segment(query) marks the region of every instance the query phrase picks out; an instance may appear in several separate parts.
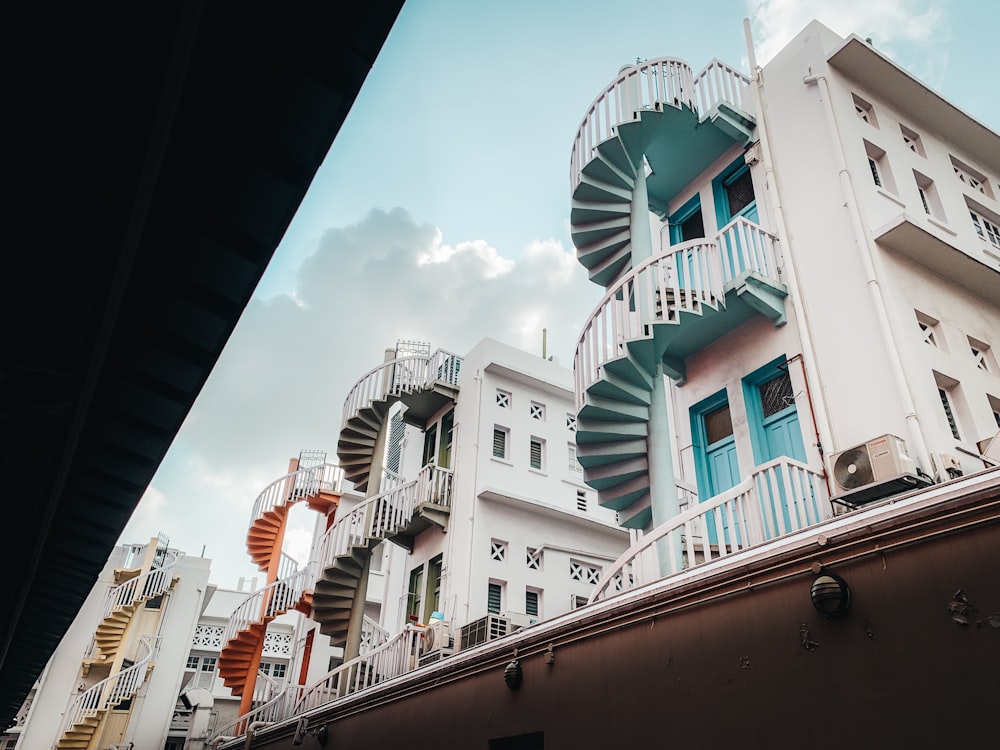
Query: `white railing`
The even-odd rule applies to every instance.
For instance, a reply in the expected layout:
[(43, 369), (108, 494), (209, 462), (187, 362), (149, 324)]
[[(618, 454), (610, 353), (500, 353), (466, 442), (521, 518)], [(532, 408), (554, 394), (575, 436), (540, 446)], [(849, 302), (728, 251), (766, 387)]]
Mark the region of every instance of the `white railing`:
[(579, 126), (571, 153), (571, 189), (575, 190), (579, 184), (583, 167), (593, 158), (594, 149), (611, 136), (615, 125), (634, 119), (636, 110), (655, 109), (664, 104), (677, 107), (684, 105), (694, 109), (694, 86), (691, 69), (685, 62), (670, 58), (659, 58), (622, 69), (614, 81), (594, 100)]
[(174, 550), (167, 550), (162, 566), (130, 579), (110, 589), (106, 599), (102, 619), (129, 606), (151, 599), (164, 593), (170, 588), (173, 577), (173, 572), (185, 553)]
[(699, 113), (704, 116), (720, 103), (724, 102), (744, 112), (748, 111), (749, 86), (750, 80), (746, 75), (714, 58), (694, 79), (694, 85)]
[(137, 660), (133, 665), (97, 683), (78, 696), (66, 713), (66, 718), (63, 725), (63, 733), (68, 732), (76, 725), (105, 711), (134, 696), (138, 691), (145, 679), (148, 666), (155, 656), (158, 646), (158, 638), (142, 637), (137, 647)]
[(821, 473), (792, 458), (781, 457), (753, 469), (751, 476), (729, 490), (701, 503), (697, 503), (643, 537), (629, 548), (604, 575), (592, 594), (590, 601), (601, 600), (621, 591), (678, 573), (682, 570), (720, 558), (766, 541), (819, 523), (832, 515)]
[(648, 259), (633, 269), (608, 290), (589, 318), (580, 335), (574, 359), (574, 370), (576, 405), (578, 411), (583, 407), (585, 391), (599, 379), (601, 366), (624, 355), (626, 342), (654, 336), (648, 326), (653, 323), (678, 323), (681, 312), (700, 313), (703, 305), (715, 308), (725, 304), (726, 285), (742, 273), (751, 271), (776, 280), (774, 237), (743, 217), (738, 217), (725, 226), (713, 240), (699, 239), (672, 246), (664, 253)]
[(361, 377), (349, 392), (343, 408), (341, 428), (363, 408), (369, 407), (373, 402), (399, 396), (426, 388), (438, 380), (453, 385), (457, 385), (462, 358), (444, 350), (438, 350), (429, 357), (415, 355), (394, 359), (377, 366)]
[(424, 627), (408, 624), (401, 633), (373, 650), (341, 665), (324, 676), (321, 680), (304, 690), (294, 710), (296, 714), (344, 696), (367, 688), (415, 669), (418, 665), (420, 642)]
[(279, 506), (317, 494), (321, 490), (339, 493), (343, 478), (343, 472), (338, 466), (331, 464), (320, 464), (295, 471), (285, 475), (269, 484), (257, 497), (254, 504), (251, 519), (251, 523)]
[(377, 622), (366, 614), (363, 618), (361, 644), (360, 653), (363, 654), (380, 646), (388, 641), (390, 637), (389, 631), (384, 628)]
[(337, 557), (349, 554), (351, 547), (367, 547), (369, 540), (376, 539), (381, 540), (396, 534), (408, 525), (419, 505), (428, 502), (447, 507), (451, 505), (452, 471), (431, 464), (423, 468), (416, 479), (390, 488), (365, 501), (336, 519), (334, 525), (324, 534), (319, 547), (318, 558), (322, 566), (329, 567)]
[(227, 725), (215, 731), (213, 736), (203, 747), (211, 747), (214, 740), (220, 737), (237, 737), (245, 734), (250, 725), (254, 722), (278, 722), (294, 714), (293, 708), (299, 700), (304, 686), (289, 684), (271, 700), (261, 705)]
[(250, 595), (237, 608), (230, 617), (222, 642), (226, 644), (240, 633), (248, 629), (251, 623), (266, 621), (292, 609), (302, 598), (305, 592), (313, 587), (315, 580), (313, 566), (309, 565), (287, 577), (276, 581)]

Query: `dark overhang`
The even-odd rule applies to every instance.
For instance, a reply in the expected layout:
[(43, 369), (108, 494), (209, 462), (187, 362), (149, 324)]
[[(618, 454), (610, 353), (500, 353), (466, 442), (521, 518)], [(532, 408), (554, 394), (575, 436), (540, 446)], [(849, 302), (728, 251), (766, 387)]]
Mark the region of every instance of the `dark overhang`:
[(8, 142), (8, 224), (3, 264), (4, 312), (0, 367), (0, 449), (7, 538), (0, 624), (0, 730), (7, 726), (76, 614), (216, 361), (350, 108), (402, 5), (402, 0), (252, 5), (188, 2), (33, 5), (7, 18), (8, 31), (19, 52), (5, 109), (17, 132)]

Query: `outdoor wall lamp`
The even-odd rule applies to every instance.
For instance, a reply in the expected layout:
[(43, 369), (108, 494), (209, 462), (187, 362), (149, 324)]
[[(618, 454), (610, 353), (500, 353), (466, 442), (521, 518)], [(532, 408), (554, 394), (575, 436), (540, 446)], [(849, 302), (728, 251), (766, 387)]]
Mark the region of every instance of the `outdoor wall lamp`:
[(825, 617), (829, 619), (836, 619), (844, 616), (849, 610), (851, 603), (851, 592), (847, 583), (844, 579), (828, 570), (820, 569), (812, 583), (810, 591), (810, 598), (816, 610)]
[(523, 678), (523, 672), (519, 660), (516, 658), (507, 664), (504, 670), (504, 681), (508, 688), (512, 690), (517, 690), (521, 685)]

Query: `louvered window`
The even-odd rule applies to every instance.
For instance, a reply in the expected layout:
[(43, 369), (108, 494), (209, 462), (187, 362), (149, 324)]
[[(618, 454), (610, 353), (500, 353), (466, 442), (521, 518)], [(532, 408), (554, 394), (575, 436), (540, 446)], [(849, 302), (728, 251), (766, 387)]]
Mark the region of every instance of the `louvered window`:
[(574, 443), (570, 443), (567, 445), (568, 451), (568, 464), (570, 471), (578, 473), (582, 471), (582, 467), (579, 462), (577, 456), (577, 447)]
[(960, 440), (961, 438), (953, 412), (948, 394), (946, 390), (942, 388), (938, 388), (938, 393), (951, 433), (956, 440)]
[(582, 490), (577, 490), (576, 497), (576, 504), (577, 510), (582, 512), (586, 512), (588, 508), (588, 505), (586, 496), (586, 492)]
[(489, 613), (496, 614), (500, 613), (502, 605), (502, 586), (498, 583), (491, 583), (488, 584), (488, 597), (487, 608)]
[(525, 596), (525, 613), (530, 616), (538, 617), (539, 613), (539, 595), (537, 591), (527, 590)]
[(507, 443), (508, 431), (506, 428), (495, 426), (493, 433), (493, 457), (503, 459), (507, 459)]
[(532, 469), (541, 470), (543, 469), (543, 441), (535, 438), (532, 438), (530, 442), (530, 466)]

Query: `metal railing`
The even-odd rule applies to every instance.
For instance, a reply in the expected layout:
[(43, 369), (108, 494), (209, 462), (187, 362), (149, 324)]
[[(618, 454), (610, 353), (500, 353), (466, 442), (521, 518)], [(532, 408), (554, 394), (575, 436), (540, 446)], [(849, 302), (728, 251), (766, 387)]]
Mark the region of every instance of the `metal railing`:
[(361, 645), (360, 652), (363, 654), (382, 645), (389, 640), (390, 636), (389, 631), (384, 628), (377, 622), (366, 614), (363, 619)]
[(438, 350), (429, 356), (410, 356), (394, 359), (379, 365), (361, 377), (352, 388), (345, 400), (342, 416), (341, 429), (363, 408), (367, 408), (375, 401), (381, 401), (426, 388), (438, 381), (457, 386), (462, 358), (444, 350)]
[(137, 660), (133, 665), (110, 676), (92, 686), (77, 697), (66, 713), (63, 728), (63, 733), (71, 731), (73, 727), (114, 707), (126, 700), (135, 696), (145, 679), (148, 666), (155, 656), (159, 643), (159, 638), (151, 637), (144, 637), (139, 640), (137, 648)]
[(320, 491), (339, 492), (343, 481), (343, 471), (336, 465), (325, 463), (308, 467), (289, 473), (270, 483), (255, 499), (251, 517), (251, 524), (265, 514), (284, 504), (297, 501), (316, 494)]
[(694, 79), (694, 86), (699, 114), (703, 116), (719, 104), (724, 102), (744, 112), (748, 111), (749, 84), (750, 80), (746, 75), (717, 59), (713, 59)]
[(622, 591), (678, 573), (682, 570), (733, 554), (747, 548), (819, 523), (833, 516), (822, 473), (792, 458), (781, 457), (755, 468), (749, 477), (734, 487), (701, 503), (694, 502), (683, 512), (642, 537), (625, 552), (604, 575), (590, 597), (591, 602), (603, 599)]
[(681, 312), (700, 313), (702, 306), (716, 307), (725, 305), (726, 285), (743, 273), (754, 272), (776, 280), (775, 238), (757, 225), (739, 216), (725, 226), (714, 239), (698, 239), (672, 246), (664, 253), (650, 258), (631, 270), (605, 293), (581, 332), (574, 359), (574, 370), (576, 405), (578, 411), (583, 407), (585, 391), (599, 379), (601, 366), (624, 355), (627, 341), (653, 337), (649, 325), (653, 323), (679, 323)]
[(124, 608), (151, 599), (164, 593), (171, 587), (174, 568), (179, 564), (185, 553), (175, 550), (168, 550), (161, 567), (153, 568), (147, 572), (116, 585), (108, 591), (102, 616), (102, 620)]
[(418, 665), (420, 642), (425, 627), (408, 624), (401, 633), (378, 647), (337, 667), (316, 683), (305, 689), (293, 710), (296, 714), (375, 685), (415, 669)]
[(419, 505), (429, 502), (446, 507), (451, 505), (452, 471), (431, 464), (423, 468), (416, 479), (390, 488), (370, 498), (336, 519), (334, 524), (324, 535), (319, 546), (318, 558), (321, 565), (328, 568), (337, 557), (349, 554), (351, 547), (367, 547), (370, 540), (376, 539), (381, 540), (396, 534), (408, 525)]
[(580, 183), (583, 168), (592, 159), (597, 146), (612, 136), (614, 127), (622, 123), (634, 120), (639, 110), (660, 110), (664, 106), (672, 106), (679, 109), (685, 105), (703, 117), (720, 103), (724, 102), (742, 111), (747, 111), (749, 91), (749, 78), (733, 68), (717, 60), (713, 60), (696, 76), (692, 76), (691, 68), (685, 62), (671, 58), (659, 58), (624, 68), (610, 85), (594, 100), (580, 124), (572, 147), (570, 173), (571, 190), (575, 190)]
[(294, 608), (302, 598), (306, 590), (311, 590), (315, 582), (314, 569), (310, 564), (306, 567), (255, 592), (245, 599), (231, 615), (222, 642), (224, 646), (241, 632), (247, 630), (251, 623), (266, 621)]

